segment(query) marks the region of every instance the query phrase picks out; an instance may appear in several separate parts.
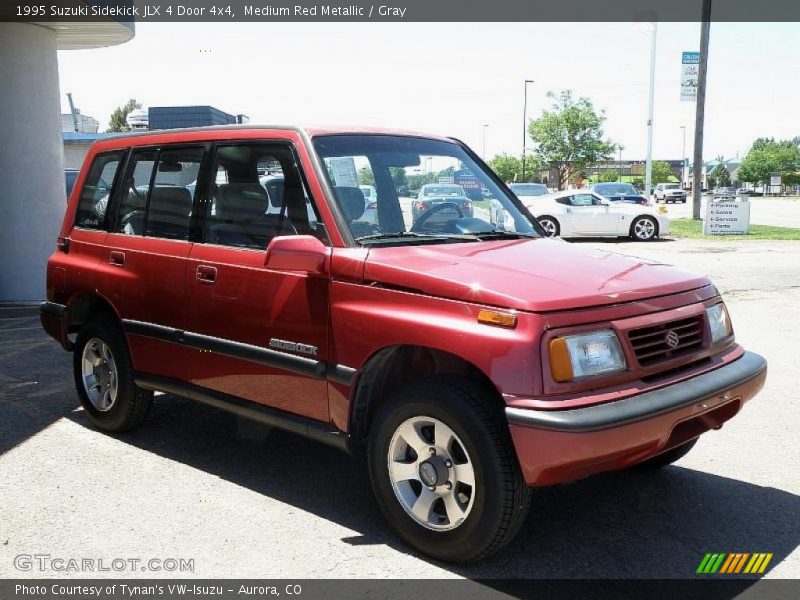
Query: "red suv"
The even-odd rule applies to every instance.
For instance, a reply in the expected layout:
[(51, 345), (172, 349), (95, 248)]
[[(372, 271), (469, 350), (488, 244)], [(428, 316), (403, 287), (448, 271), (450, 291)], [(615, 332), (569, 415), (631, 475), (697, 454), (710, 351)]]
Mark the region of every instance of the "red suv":
[[(674, 268), (548, 239), (521, 203), (469, 148), (457, 140), (396, 131), (309, 129), (249, 126), (156, 132), (105, 139), (93, 145), (72, 193), (56, 249), (48, 264), (47, 301), (41, 307), (42, 326), (74, 356), (74, 377), (84, 411), (99, 429), (116, 433), (143, 422), (156, 390), (186, 397), (350, 451), (366, 450), (375, 497), (391, 526), (414, 548), (439, 559), (470, 562), (490, 554), (512, 538), (527, 514), (531, 488), (639, 465), (659, 468), (685, 455), (703, 432), (720, 427), (763, 387), (766, 361), (736, 344), (724, 302), (709, 279)], [(484, 200), (475, 200), (468, 215), (458, 203), (440, 202), (419, 213), (413, 205), (422, 186), (448, 180), (456, 170), (470, 175), (480, 186)], [(377, 199), (367, 207), (361, 186), (374, 186)], [(492, 222), (491, 203), (503, 207), (503, 223)]]

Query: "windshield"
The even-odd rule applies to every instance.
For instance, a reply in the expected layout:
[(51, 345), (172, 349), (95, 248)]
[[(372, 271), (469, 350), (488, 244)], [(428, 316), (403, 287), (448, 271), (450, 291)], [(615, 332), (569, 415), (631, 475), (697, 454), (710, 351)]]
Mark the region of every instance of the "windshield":
[(665, 184), (664, 187), (666, 189), (679, 189), (679, 185), (677, 184)]
[(435, 196), (446, 197), (465, 197), (466, 195), (464, 191), (460, 186), (452, 185), (448, 186), (434, 185), (425, 185), (420, 192), (420, 197), (431, 197)]
[(638, 195), (638, 192), (634, 186), (630, 184), (600, 184), (595, 186), (595, 190), (602, 195), (606, 196), (621, 195)]
[[(360, 244), (411, 244), (477, 241), (500, 237), (539, 237), (533, 219), (522, 205), (457, 143), (405, 136), (363, 135), (328, 135), (314, 138), (314, 146), (323, 163), (337, 203), (356, 242)], [(374, 192), (364, 192), (368, 185), (374, 188)]]
[(548, 190), (546, 186), (541, 184), (511, 184), (510, 189), (518, 196), (539, 196), (548, 194)]

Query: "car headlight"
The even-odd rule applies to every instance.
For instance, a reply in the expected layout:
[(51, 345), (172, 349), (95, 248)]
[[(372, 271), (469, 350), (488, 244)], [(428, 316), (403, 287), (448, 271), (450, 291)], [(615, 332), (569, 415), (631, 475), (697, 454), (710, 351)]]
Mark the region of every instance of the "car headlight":
[(712, 344), (716, 344), (725, 339), (733, 334), (731, 323), (725, 306), (722, 302), (715, 305), (706, 309), (708, 319), (710, 327), (712, 339)]
[(551, 371), (554, 381), (564, 382), (596, 375), (613, 373), (627, 370), (627, 364), (618, 339), (614, 331), (610, 330), (602, 330), (596, 332), (558, 337), (550, 341), (549, 348)]

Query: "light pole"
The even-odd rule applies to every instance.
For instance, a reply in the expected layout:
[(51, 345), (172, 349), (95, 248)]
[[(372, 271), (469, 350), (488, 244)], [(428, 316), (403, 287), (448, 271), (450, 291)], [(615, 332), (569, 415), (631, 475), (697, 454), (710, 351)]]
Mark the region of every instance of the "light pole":
[(681, 178), (681, 188), (685, 188), (686, 153), (686, 125), (680, 126), (682, 133), (682, 155)]
[(486, 131), (489, 126), (488, 124), (483, 124), (483, 129), (482, 134), (483, 132), (482, 141), (482, 157), (485, 161), (486, 159)]
[(699, 220), (701, 211), (701, 195), (703, 159), (704, 122), (707, 71), (708, 67), (708, 55), (710, 32), (711, 8), (712, 0), (703, 0), (702, 8), (700, 46), (700, 61), (696, 102), (695, 127), (695, 135), (693, 153), (693, 186), (692, 190), (693, 198), (693, 220)]
[(525, 182), (526, 153), (527, 127), (527, 98), (528, 84), (533, 84), (534, 80), (524, 80), (524, 95), (523, 118), (523, 130), (522, 153), (522, 171), (521, 178), (522, 182)]
[(640, 22), (635, 24), (635, 27), (639, 32), (651, 34), (650, 70), (649, 87), (648, 115), (647, 126), (648, 134), (645, 179), (645, 195), (649, 200), (652, 186), (652, 154), (653, 132), (654, 97), (655, 75), (656, 41), (657, 28), (657, 24), (654, 20), (650, 22)]

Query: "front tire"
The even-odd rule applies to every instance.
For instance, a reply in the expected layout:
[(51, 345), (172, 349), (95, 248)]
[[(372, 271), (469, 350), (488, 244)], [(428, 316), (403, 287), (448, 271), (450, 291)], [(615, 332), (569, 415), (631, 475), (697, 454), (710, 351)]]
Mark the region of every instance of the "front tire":
[(121, 432), (134, 428), (144, 420), (152, 403), (153, 393), (139, 388), (133, 381), (133, 373), (125, 339), (115, 321), (108, 317), (102, 317), (85, 324), (77, 336), (73, 358), (74, 378), (79, 397), (85, 412), (96, 427), (106, 432)]
[(649, 216), (639, 216), (634, 219), (631, 225), (630, 231), (630, 235), (634, 240), (641, 241), (651, 241), (658, 235), (658, 225), (655, 219)]
[(409, 384), (382, 406), (375, 419), (369, 442), (369, 471), (374, 494), (384, 516), (401, 538), (418, 551), (437, 559), (458, 562), (471, 562), (481, 559), (498, 550), (514, 537), (526, 517), (530, 502), (530, 490), (526, 486), (519, 468), (503, 413), (484, 390), (471, 382), (456, 377), (434, 377)]
[(545, 231), (548, 237), (555, 237), (559, 236), (560, 232), (560, 227), (559, 223), (555, 218), (548, 215), (543, 215), (537, 219), (539, 223)]

